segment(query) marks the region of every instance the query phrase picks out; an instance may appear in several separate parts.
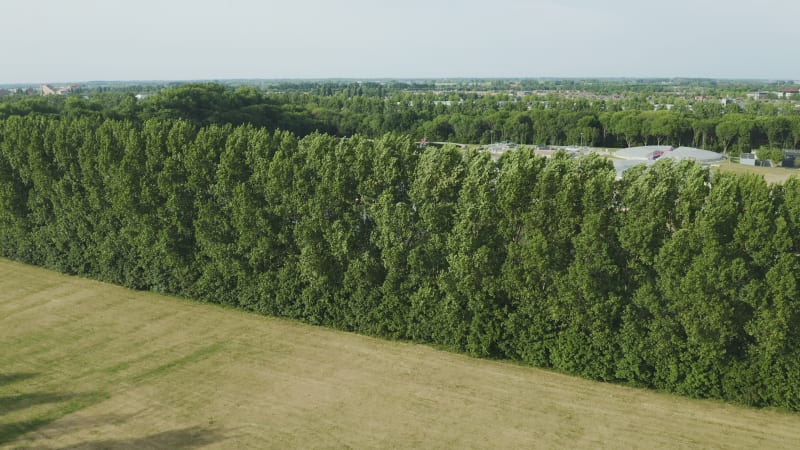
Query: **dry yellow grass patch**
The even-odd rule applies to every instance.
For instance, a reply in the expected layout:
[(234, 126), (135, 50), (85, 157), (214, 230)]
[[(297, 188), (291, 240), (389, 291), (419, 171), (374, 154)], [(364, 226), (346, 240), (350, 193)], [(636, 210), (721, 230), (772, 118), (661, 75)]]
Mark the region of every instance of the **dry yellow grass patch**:
[(718, 170), (723, 172), (743, 174), (746, 173), (752, 173), (763, 176), (768, 183), (782, 183), (789, 179), (791, 176), (800, 176), (800, 170), (780, 167), (763, 167), (749, 166), (728, 161), (725, 161), (718, 166)]
[(111, 285), (66, 276), (0, 259), (0, 447), (65, 448), (516, 448), (793, 448), (800, 442), (800, 414), (742, 408), (717, 402), (691, 400), (642, 390), (594, 382), (508, 363), (473, 359), (417, 345), (379, 340), (116, 287)]

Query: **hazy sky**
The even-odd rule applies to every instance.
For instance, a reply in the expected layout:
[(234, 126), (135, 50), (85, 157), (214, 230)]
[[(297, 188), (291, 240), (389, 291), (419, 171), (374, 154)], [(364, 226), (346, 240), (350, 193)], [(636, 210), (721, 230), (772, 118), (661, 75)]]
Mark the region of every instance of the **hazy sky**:
[(214, 0), (2, 0), (0, 8), (0, 83), (117, 80), (264, 78), (561, 77), (696, 77), (785, 79), (800, 80), (800, 0), (492, 0), (412, 0), (387, 2), (380, 0)]

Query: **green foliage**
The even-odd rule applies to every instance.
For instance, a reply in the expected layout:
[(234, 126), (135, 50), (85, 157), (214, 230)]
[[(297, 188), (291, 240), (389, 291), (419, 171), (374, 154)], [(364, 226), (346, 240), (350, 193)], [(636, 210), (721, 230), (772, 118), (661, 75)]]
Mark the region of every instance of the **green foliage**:
[[(546, 161), (524, 146), (493, 162), (488, 153), (451, 147), (420, 149), (410, 137), (388, 133), (375, 140), (360, 136), (343, 139), (315, 132), (304, 137), (245, 124), (204, 124), (226, 97), (258, 100), (259, 93), (190, 85), (169, 101), (196, 105), (174, 117), (122, 122), (83, 112), (57, 119), (33, 114), (0, 120), (0, 255), (141, 289), (162, 291), (368, 334), (432, 343), (483, 357), (511, 358), (600, 380), (620, 381), (700, 397), (724, 398), (750, 404), (800, 409), (800, 183), (795, 177), (782, 186), (767, 185), (761, 178), (714, 174), (692, 163), (665, 160), (630, 170), (618, 181), (608, 160), (595, 156), (573, 159), (561, 151)], [(629, 111), (577, 118), (591, 139), (600, 139), (601, 129), (619, 130), (626, 140), (666, 139), (671, 130), (687, 130), (681, 117), (662, 112), (643, 116)], [(502, 110), (492, 119), (509, 133), (559, 140), (559, 113), (540, 110), (529, 123), (527, 113)], [(631, 126), (647, 117), (650, 134), (642, 134)], [(446, 132), (461, 133), (462, 116)], [(86, 106), (70, 101), (73, 111)]]
[(772, 148), (764, 146), (760, 146), (756, 151), (756, 157), (760, 160), (766, 161), (770, 161), (773, 165), (777, 165), (781, 163), (783, 159), (783, 153), (782, 149), (778, 148)]
[(691, 145), (735, 155), (765, 145), (775, 148), (788, 148), (800, 145), (800, 119), (790, 102), (771, 104), (749, 102), (740, 107), (731, 101), (723, 105), (710, 98), (697, 99), (693, 89), (713, 95), (742, 97), (750, 86), (740, 83), (720, 88), (717, 81), (710, 85), (694, 80), (637, 80), (632, 82), (556, 80), (519, 83), (537, 92), (520, 92), (506, 80), (495, 80), (479, 85), (463, 82), (442, 85), (433, 82), (417, 83), (288, 82), (180, 83), (122, 86), (88, 86), (69, 96), (47, 96), (12, 95), (0, 98), (0, 118), (33, 115), (59, 117), (125, 120), (140, 124), (148, 120), (183, 119), (199, 127), (211, 125), (250, 125), (290, 131), (301, 137), (318, 132), (341, 136), (360, 135), (377, 139), (386, 133), (401, 133), (428, 140), (478, 144), (509, 140), (522, 144), (616, 147), (648, 144)]

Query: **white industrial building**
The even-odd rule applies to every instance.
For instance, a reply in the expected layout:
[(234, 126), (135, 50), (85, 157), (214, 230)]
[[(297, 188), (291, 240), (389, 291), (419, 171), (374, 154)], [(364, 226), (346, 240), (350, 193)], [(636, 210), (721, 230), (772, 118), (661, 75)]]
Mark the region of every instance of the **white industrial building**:
[(652, 165), (658, 160), (667, 158), (679, 161), (686, 160), (695, 161), (703, 165), (712, 165), (723, 161), (727, 158), (719, 153), (691, 147), (682, 147), (674, 148), (670, 146), (641, 146), (622, 149), (613, 154), (617, 158), (613, 162), (617, 172), (617, 176), (621, 177), (623, 172), (629, 168), (641, 164)]

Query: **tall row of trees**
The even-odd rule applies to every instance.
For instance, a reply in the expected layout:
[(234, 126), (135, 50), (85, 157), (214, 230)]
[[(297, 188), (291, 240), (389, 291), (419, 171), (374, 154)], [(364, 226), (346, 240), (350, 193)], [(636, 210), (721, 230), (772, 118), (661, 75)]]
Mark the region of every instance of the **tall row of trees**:
[(622, 381), (689, 395), (800, 409), (800, 182), (796, 177), (782, 185), (768, 185), (759, 177), (713, 174), (695, 164), (660, 161), (650, 168), (632, 168), (618, 181), (611, 163), (598, 157), (571, 159), (562, 153), (546, 161), (523, 147), (494, 162), (487, 154), (448, 147), (419, 149), (410, 138), (389, 134), (373, 140), (315, 134), (299, 139), (291, 133), (252, 127), (210, 124), (201, 128), (186, 120), (151, 119), (141, 123), (86, 118), (54, 119), (34, 115), (0, 120), (0, 251), (5, 257), (132, 287), (172, 293), (368, 334), (437, 344), (479, 356), (515, 359), (600, 380)]

